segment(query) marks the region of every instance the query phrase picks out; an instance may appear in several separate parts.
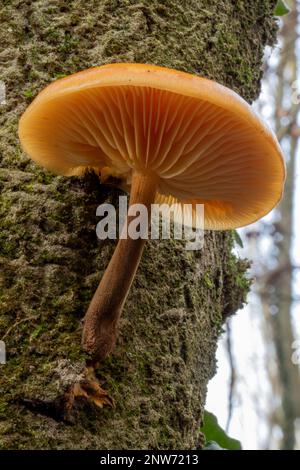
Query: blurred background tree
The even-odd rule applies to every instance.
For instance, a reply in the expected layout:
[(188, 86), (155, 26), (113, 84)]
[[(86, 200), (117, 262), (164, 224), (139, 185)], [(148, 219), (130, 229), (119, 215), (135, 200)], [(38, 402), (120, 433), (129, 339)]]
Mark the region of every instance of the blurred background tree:
[[(257, 103), (258, 111), (266, 117), (276, 133), (285, 154), (287, 167), (287, 176), (284, 196), (281, 203), (270, 216), (242, 231), (245, 248), (241, 252), (253, 261), (252, 274), (254, 281), (250, 302), (245, 313), (248, 319), (242, 318), (243, 314), (234, 318), (227, 329), (226, 336), (223, 340), (223, 351), (227, 351), (228, 362), (230, 371), (227, 377), (229, 392), (227, 417), (222, 420), (230, 431), (239, 434), (244, 420), (244, 437), (250, 446), (250, 442), (256, 442), (256, 447), (268, 449), (299, 449), (300, 389), (299, 365), (292, 360), (293, 348), (298, 346), (296, 341), (299, 336), (296, 320), (299, 315), (299, 247), (299, 236), (297, 232), (299, 225), (297, 194), (299, 183), (297, 177), (300, 129), (299, 122), (300, 86), (299, 63), (299, 18), (300, 4), (299, 0), (291, 0), (286, 3), (291, 11), (280, 18), (280, 30), (277, 48), (267, 51), (264, 67), (264, 79), (262, 93)], [(237, 337), (247, 335), (252, 339), (249, 349), (248, 357), (241, 360), (242, 348)], [(254, 423), (252, 429), (246, 425), (250, 414)], [(237, 405), (245, 410), (237, 412)], [(215, 384), (210, 390), (213, 396)], [(257, 418), (253, 420), (253, 413)]]
[(232, 232), (206, 233), (205, 249), (198, 253), (187, 252), (179, 242), (165, 240), (149, 242), (125, 309), (116, 354), (99, 366), (97, 373), (104, 387), (110, 390), (117, 405), (114, 410), (79, 406), (72, 427), (57, 418), (57, 405), (84, 367), (80, 343), (83, 315), (114, 248), (113, 241), (98, 242), (96, 235), (96, 207), (103, 202), (117, 202), (120, 192), (99, 184), (99, 178), (91, 175), (83, 179), (56, 177), (35, 165), (20, 150), (17, 135), (18, 120), (27, 106), (42, 88), (58, 78), (92, 66), (112, 62), (135, 62), (152, 63), (200, 74), (230, 87), (251, 103), (259, 96), (262, 71), (261, 67), (265, 46), (276, 44), (275, 0), (138, 0), (26, 0), (0, 1), (0, 21), (4, 26), (0, 31), (0, 78), (6, 89), (6, 104), (0, 107), (0, 182), (1, 190), (0, 213), (0, 338), (6, 342), (7, 362), (0, 374), (0, 448), (77, 449), (195, 449), (203, 445), (200, 429), (206, 397), (206, 386), (215, 372), (215, 353), (222, 323), (241, 306), (248, 290), (248, 282), (243, 275), (249, 263), (232, 256)]

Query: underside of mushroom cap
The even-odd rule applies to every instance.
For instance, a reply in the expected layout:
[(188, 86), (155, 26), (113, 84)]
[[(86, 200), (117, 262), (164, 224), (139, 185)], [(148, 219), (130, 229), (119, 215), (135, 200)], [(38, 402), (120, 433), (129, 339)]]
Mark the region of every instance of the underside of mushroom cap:
[(155, 175), (158, 182), (157, 202), (200, 204), (205, 204), (205, 229), (228, 229), (249, 224), (269, 212), (281, 198), (285, 173), (283, 157), (276, 138), (245, 101), (232, 91), (214, 82), (189, 74), (154, 66), (139, 64), (112, 64), (106, 66), (93, 68), (54, 82), (38, 95), (21, 118), (19, 130), (20, 139), (24, 149), (37, 163), (59, 174), (76, 175), (91, 167), (99, 169), (107, 168), (115, 175), (129, 184), (133, 171)]

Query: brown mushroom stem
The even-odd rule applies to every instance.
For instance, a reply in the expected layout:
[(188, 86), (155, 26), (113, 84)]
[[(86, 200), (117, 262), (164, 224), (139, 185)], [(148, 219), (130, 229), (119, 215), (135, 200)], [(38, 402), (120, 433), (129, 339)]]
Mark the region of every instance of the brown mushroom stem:
[[(141, 238), (131, 239), (128, 235), (127, 238), (120, 238), (113, 255), (95, 293), (85, 316), (82, 341), (83, 347), (90, 357), (94, 364), (104, 359), (113, 349), (116, 341), (118, 322), (131, 285), (140, 261), (146, 240)], [(154, 176), (138, 173), (133, 174), (129, 207), (135, 204), (144, 204), (148, 211), (148, 225), (149, 225), (151, 213), (151, 205), (154, 201), (156, 192), (157, 185)], [(133, 216), (127, 216), (127, 223), (125, 223), (122, 234), (127, 233), (127, 228)]]

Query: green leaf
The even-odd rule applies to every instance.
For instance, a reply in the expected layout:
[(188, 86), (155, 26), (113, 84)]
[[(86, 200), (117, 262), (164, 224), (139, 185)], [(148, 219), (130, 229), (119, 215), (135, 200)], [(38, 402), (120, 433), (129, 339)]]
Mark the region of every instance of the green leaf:
[(232, 231), (233, 233), (233, 237), (236, 244), (237, 242), (237, 246), (238, 244), (242, 249), (243, 247), (243, 242), (238, 232), (236, 231), (238, 230), (234, 230)]
[[(201, 429), (202, 432), (205, 436), (206, 440), (206, 447), (205, 445), (206, 450), (240, 450), (242, 449), (240, 441), (230, 438), (226, 433), (219, 425), (217, 419), (214, 414), (213, 414), (205, 410), (204, 415), (204, 423)], [(216, 445), (221, 448), (216, 449), (215, 447)], [(207, 449), (207, 444), (209, 448)]]
[(290, 11), (290, 9), (286, 4), (284, 0), (278, 0), (276, 6), (275, 5), (274, 15), (277, 16), (283, 16), (289, 13)]

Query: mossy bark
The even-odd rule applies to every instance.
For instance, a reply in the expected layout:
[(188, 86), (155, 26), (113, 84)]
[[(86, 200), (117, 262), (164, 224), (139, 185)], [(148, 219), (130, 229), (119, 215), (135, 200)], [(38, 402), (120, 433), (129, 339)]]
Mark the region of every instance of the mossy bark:
[(62, 74), (67, 74), (95, 65), (115, 61), (147, 62), (172, 67), (206, 76), (229, 86), (251, 102), (259, 94), (263, 47), (273, 43), (276, 27), (272, 14), (275, 2), (270, 0), (237, 1), (233, 0), (138, 0), (38, 0), (3, 0), (0, 9), (1, 79), (6, 85), (6, 104), (1, 106), (0, 150), (1, 154), (1, 231), (0, 340), (4, 335), (7, 348), (7, 365), (0, 365), (0, 448), (15, 448), (192, 449), (201, 447), (200, 425), (208, 382), (215, 373), (215, 350), (224, 318), (243, 304), (249, 286), (244, 274), (247, 264), (232, 255), (232, 233), (207, 233), (203, 251), (188, 252), (180, 242), (170, 241), (149, 242), (125, 307), (116, 352), (100, 366), (97, 374), (116, 401), (116, 408), (95, 409), (92, 405), (78, 406), (72, 424), (67, 424), (52, 413), (41, 414), (24, 406), (24, 399), (39, 399), (52, 403), (80, 371), (84, 360), (80, 347), (83, 315), (114, 248), (114, 242), (98, 242), (95, 231), (97, 205), (105, 200), (117, 201), (118, 192), (100, 184), (96, 177), (89, 175), (85, 179), (56, 177), (32, 164), (20, 150), (17, 135), (18, 119), (32, 98), (48, 83)]

